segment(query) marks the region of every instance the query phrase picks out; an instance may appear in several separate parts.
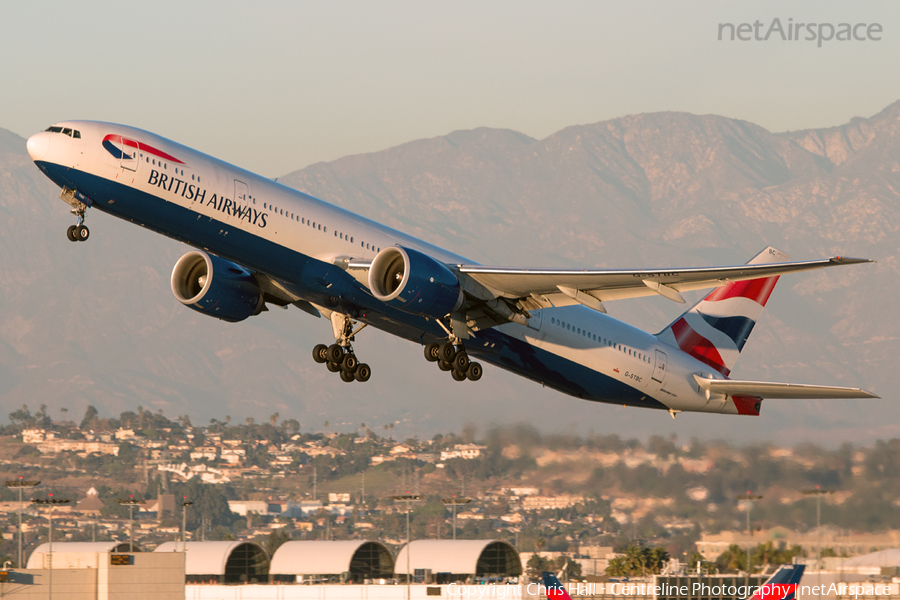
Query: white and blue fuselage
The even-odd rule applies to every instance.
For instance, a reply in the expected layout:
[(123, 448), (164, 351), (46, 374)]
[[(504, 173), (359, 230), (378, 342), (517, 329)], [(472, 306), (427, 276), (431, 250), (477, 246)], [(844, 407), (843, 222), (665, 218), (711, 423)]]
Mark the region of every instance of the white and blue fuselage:
[[(374, 297), (365, 282), (346, 268), (346, 259), (373, 260), (381, 249), (397, 246), (414, 249), (446, 265), (473, 264), (469, 260), (368, 219), (149, 132), (102, 122), (68, 121), (29, 138), (28, 150), (38, 167), (62, 189), (75, 191), (79, 200), (91, 208), (127, 220), (267, 276), (291, 296), (421, 344), (447, 339), (447, 330), (433, 319), (395, 309)], [(526, 325), (514, 321), (480, 330), (463, 342), (468, 353), (484, 361), (582, 399), (675, 411), (745, 413), (727, 396), (706, 393), (698, 387), (693, 374), (711, 375), (709, 366), (661, 339), (580, 304), (532, 310)]]

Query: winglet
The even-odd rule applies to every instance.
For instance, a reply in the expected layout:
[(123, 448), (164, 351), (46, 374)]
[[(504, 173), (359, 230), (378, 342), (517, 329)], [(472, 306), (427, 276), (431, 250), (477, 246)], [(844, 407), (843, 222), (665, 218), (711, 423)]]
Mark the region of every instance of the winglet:
[(837, 256), (829, 258), (829, 260), (832, 264), (839, 265), (845, 265), (867, 263), (873, 263), (878, 262), (872, 259)]

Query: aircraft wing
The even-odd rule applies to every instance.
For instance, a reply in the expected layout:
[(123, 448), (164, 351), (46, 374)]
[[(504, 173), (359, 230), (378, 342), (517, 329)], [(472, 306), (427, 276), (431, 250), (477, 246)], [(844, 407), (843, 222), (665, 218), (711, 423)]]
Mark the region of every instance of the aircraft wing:
[(763, 398), (794, 399), (836, 399), (859, 398), (879, 398), (878, 396), (860, 388), (855, 388), (755, 381), (726, 380), (705, 378), (694, 374), (694, 378), (701, 389), (713, 394), (748, 396)]
[(834, 266), (872, 262), (868, 259), (842, 257), (838, 256), (819, 260), (762, 264), (745, 264), (736, 266), (631, 270), (579, 270), (494, 267), (477, 265), (457, 265), (457, 270), (494, 292), (499, 297), (513, 299), (555, 294), (562, 294), (587, 305), (604, 301), (646, 296), (658, 294), (678, 302), (684, 302), (680, 292), (716, 287), (732, 282), (799, 272)]

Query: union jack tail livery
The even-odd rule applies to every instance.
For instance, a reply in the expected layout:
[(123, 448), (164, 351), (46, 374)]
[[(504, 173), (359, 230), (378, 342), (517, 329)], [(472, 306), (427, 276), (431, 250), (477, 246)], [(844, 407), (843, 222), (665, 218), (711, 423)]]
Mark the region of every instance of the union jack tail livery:
[(552, 572), (542, 572), (542, 582), (545, 588), (548, 600), (573, 600), (566, 590), (564, 586)]
[(760, 587), (759, 591), (750, 598), (750, 600), (796, 600), (797, 594), (797, 588), (804, 572), (805, 565), (795, 564), (797, 565), (782, 565), (775, 574)]
[[(657, 335), (659, 339), (675, 346), (714, 369), (726, 377), (730, 374), (779, 277), (769, 277), (733, 282), (716, 289)], [(789, 256), (774, 248), (768, 247), (746, 264), (767, 264), (787, 261)]]

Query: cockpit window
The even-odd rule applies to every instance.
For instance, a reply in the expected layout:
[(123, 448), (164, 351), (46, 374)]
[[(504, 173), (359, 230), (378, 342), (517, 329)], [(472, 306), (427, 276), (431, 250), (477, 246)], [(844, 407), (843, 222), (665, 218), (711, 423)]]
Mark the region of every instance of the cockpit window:
[(69, 128), (63, 128), (59, 126), (51, 126), (46, 129), (45, 132), (61, 133), (70, 137), (77, 139), (81, 139), (80, 131)]

